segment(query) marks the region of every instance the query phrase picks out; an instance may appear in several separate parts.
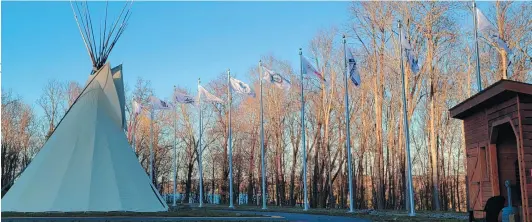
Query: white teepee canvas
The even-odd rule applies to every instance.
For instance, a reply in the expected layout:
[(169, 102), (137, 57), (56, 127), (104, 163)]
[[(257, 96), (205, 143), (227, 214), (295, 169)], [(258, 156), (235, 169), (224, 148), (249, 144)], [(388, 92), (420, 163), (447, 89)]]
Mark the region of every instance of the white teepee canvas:
[(122, 69), (122, 65), (119, 65), (119, 66), (112, 68), (111, 71), (115, 87), (116, 88), (119, 101), (121, 109), (122, 123), (122, 128), (127, 131), (126, 125), (125, 110), (125, 93), (123, 79)]
[(41, 150), (2, 199), (2, 211), (33, 212), (128, 211), (143, 212), (167, 211), (168, 207), (165, 202), (151, 182), (128, 143), (126, 136), (122, 128), (122, 115), (118, 92), (112, 77), (112, 73), (108, 63), (95, 74), (89, 78), (96, 78), (89, 83), (87, 87), (62, 120)]

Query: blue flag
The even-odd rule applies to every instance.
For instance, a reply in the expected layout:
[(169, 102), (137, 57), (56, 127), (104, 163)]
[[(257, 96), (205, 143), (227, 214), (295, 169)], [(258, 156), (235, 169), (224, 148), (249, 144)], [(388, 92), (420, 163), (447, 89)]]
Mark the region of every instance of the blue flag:
[(348, 47), (347, 50), (347, 54), (348, 66), (347, 68), (348, 74), (351, 80), (354, 84), (355, 86), (359, 86), (361, 82), (359, 72), (358, 74), (357, 66), (356, 62), (352, 53), (350, 49)]

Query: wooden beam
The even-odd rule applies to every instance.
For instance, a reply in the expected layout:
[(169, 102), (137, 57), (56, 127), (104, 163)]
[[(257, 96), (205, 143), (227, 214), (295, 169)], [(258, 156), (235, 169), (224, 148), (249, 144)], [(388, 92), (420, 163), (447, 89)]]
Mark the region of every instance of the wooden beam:
[(490, 175), (492, 187), (492, 196), (496, 196), (500, 195), (499, 178), (498, 171), (497, 152), (496, 144), (489, 144), (489, 151), (490, 171)]

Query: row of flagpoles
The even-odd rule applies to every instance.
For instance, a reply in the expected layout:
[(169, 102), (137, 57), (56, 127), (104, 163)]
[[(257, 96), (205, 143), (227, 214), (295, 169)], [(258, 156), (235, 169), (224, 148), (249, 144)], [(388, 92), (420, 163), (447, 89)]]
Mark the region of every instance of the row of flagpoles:
[[(184, 104), (196, 104), (199, 111), (199, 124), (198, 157), (200, 201), (203, 199), (202, 168), (202, 149), (201, 145), (202, 137), (202, 96), (206, 102), (223, 103), (224, 101), (209, 92), (203, 87), (198, 79), (198, 96), (196, 100), (193, 96), (181, 93), (174, 89), (173, 103), (166, 102), (156, 97), (150, 97), (151, 109), (150, 115), (151, 119), (150, 130), (150, 158), (149, 171), (151, 180), (153, 181), (153, 121), (155, 110), (170, 110), (174, 108), (177, 103)], [(262, 89), (263, 81), (267, 81), (273, 85), (284, 90), (289, 90), (291, 86), (291, 82), (284, 75), (266, 68), (259, 60), (260, 84), (260, 101), (261, 123), (261, 150), (263, 209), (266, 209), (266, 190), (264, 140), (263, 94)], [(237, 79), (232, 78), (229, 70), (227, 71), (228, 79), (228, 115), (229, 119), (228, 128), (229, 172), (230, 208), (234, 208), (233, 200), (232, 177), (232, 141), (231, 118), (232, 92), (255, 97), (255, 92), (251, 89), (249, 85)], [(349, 114), (347, 90), (348, 78), (357, 86), (360, 85), (360, 77), (356, 68), (356, 63), (353, 55), (348, 48), (345, 53), (345, 64), (347, 68), (345, 78), (346, 92), (346, 117), (349, 118)], [(305, 210), (308, 210), (308, 203), (306, 174), (306, 170), (305, 125), (305, 112), (303, 84), (301, 84), (301, 112), (303, 159), (305, 206)], [(325, 81), (323, 74), (318, 71), (303, 55), (300, 48), (301, 76), (301, 83), (303, 83), (303, 76), (305, 74), (311, 75), (319, 78), (320, 80)], [(173, 163), (174, 173), (174, 194), (176, 193), (176, 138), (174, 138), (174, 159)], [(348, 156), (349, 164), (350, 198), (352, 204), (352, 180), (351, 155)], [(142, 106), (138, 102), (134, 101), (133, 108), (136, 116), (142, 111)], [(133, 127), (132, 144), (136, 153), (134, 133), (135, 133)], [(347, 139), (347, 152), (350, 154), (349, 137)], [(174, 117), (174, 128), (178, 127), (176, 126), (177, 113)], [(347, 121), (347, 130), (349, 130), (349, 121)], [(175, 206), (176, 202), (174, 195), (173, 205)], [(202, 200), (198, 205), (202, 208)], [(345, 35), (344, 37), (344, 49), (345, 47)], [(353, 211), (353, 207), (351, 203), (351, 211)]]
[[(197, 149), (198, 159), (200, 201), (199, 206), (203, 206), (203, 196), (202, 145), (201, 146), (203, 128), (202, 115), (202, 96), (205, 102), (218, 103), (224, 103), (224, 101), (206, 90), (198, 79), (198, 98), (180, 92), (174, 87), (173, 103), (169, 103), (152, 96), (150, 100), (151, 105), (150, 144), (150, 163), (149, 167), (150, 177), (153, 183), (153, 119), (155, 110), (170, 110), (175, 108), (177, 103), (184, 104), (196, 104), (199, 111), (199, 136)], [(405, 83), (406, 79), (404, 70), (403, 61), (406, 57), (409, 68), (413, 74), (417, 74), (420, 70), (417, 57), (413, 47), (407, 39), (400, 20), (398, 26), (401, 49), (400, 56), (401, 60), (400, 64), (402, 79), (403, 114), (405, 139), (406, 159), (407, 163), (406, 174), (409, 216), (415, 216), (409, 137), (409, 132)], [(349, 80), (356, 86), (360, 86), (361, 82), (356, 62), (350, 48), (346, 47), (346, 39), (343, 35), (344, 61), (345, 74), (344, 78), (345, 90), (346, 148), (348, 169), (350, 212), (354, 212), (352, 162), (351, 150), (348, 84)], [(261, 157), (262, 175), (262, 209), (266, 209), (266, 182), (264, 142), (263, 90), (263, 80), (285, 91), (290, 89), (291, 83), (287, 77), (282, 74), (267, 68), (259, 60), (260, 88)], [(303, 80), (303, 75), (311, 75), (325, 82), (324, 75), (320, 72), (309, 62), (300, 49), (300, 53), (301, 109), (302, 158), (304, 205), (304, 210), (309, 210), (307, 186), (307, 168), (305, 128), (305, 106)], [(232, 77), (230, 71), (227, 71), (228, 115), (229, 184), (230, 208), (234, 208), (233, 198), (232, 149), (231, 111), (233, 92), (248, 96), (255, 97), (255, 93), (248, 84)], [(480, 70), (480, 65), (478, 53), (478, 36), (477, 31), (481, 31), (488, 38), (485, 38), (488, 43), (505, 51), (509, 54), (511, 53), (507, 45), (498, 35), (495, 29), (480, 11), (473, 2), (475, 29), (475, 37), (477, 56), (477, 78), (478, 90), (481, 91)], [(174, 186), (174, 193), (173, 206), (176, 206), (176, 182), (177, 178), (176, 165), (176, 147), (177, 139), (174, 138), (173, 152)], [(142, 107), (138, 102), (134, 101), (133, 108), (135, 115), (140, 114)], [(137, 153), (135, 142), (135, 131), (133, 126), (132, 145)], [(177, 110), (174, 119), (174, 129), (177, 129)], [(173, 136), (176, 137), (176, 131)]]

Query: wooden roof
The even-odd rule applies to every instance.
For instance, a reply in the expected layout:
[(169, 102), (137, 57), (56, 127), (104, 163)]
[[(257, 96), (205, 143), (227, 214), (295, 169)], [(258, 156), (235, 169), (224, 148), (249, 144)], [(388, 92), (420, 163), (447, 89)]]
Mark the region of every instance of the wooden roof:
[(520, 82), (509, 80), (500, 80), (492, 85), (469, 98), (455, 106), (450, 109), (450, 114), (453, 118), (462, 119), (485, 107), (488, 107), (499, 103), (518, 94), (526, 95), (532, 97), (532, 84)]

